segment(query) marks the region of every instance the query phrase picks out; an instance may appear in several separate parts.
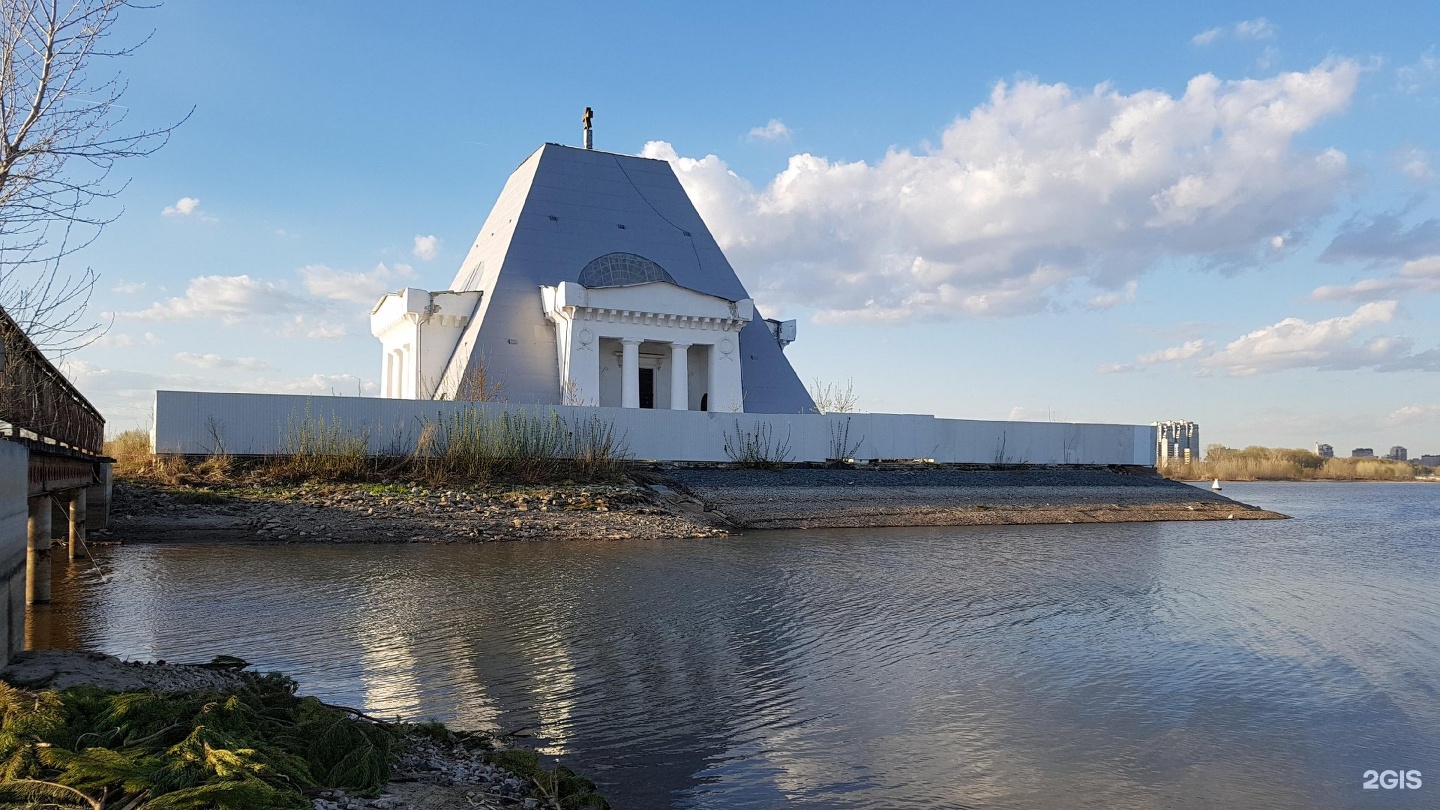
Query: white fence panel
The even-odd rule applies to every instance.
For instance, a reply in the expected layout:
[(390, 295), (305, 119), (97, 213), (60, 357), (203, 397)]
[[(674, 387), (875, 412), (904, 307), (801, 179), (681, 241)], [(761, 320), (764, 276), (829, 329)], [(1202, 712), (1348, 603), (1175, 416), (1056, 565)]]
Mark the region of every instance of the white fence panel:
[(613, 425), (633, 459), (674, 461), (729, 461), (725, 440), (767, 434), (773, 452), (784, 446), (791, 461), (823, 461), (844, 450), (854, 459), (931, 459), (937, 462), (1035, 464), (1155, 464), (1154, 428), (1149, 426), (938, 419), (924, 414), (755, 414), (341, 397), (158, 391), (153, 445), (157, 452), (196, 455), (220, 451), (241, 455), (278, 454), (287, 450), (286, 436), (309, 418), (367, 437), (371, 453), (405, 453), (414, 449), (424, 425), (472, 408), (491, 418), (510, 415), (556, 414), (572, 426), (594, 418)]

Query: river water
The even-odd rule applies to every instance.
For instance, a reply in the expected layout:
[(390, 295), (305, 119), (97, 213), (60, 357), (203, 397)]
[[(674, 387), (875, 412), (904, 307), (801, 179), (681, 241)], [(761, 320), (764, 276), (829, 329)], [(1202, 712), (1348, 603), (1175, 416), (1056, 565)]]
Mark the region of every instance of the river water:
[[(848, 807), (987, 808), (1440, 807), (1440, 487), (1431, 484), (1230, 484), (1225, 495), (1295, 516), (1287, 521), (770, 532), (720, 540), (412, 546), (134, 546), (102, 551), (103, 583), (88, 565), (62, 570), (56, 604), (37, 612), (41, 645), (100, 649), (127, 657), (191, 661), (228, 653), (299, 677), (304, 691), (384, 715), (430, 716), (467, 728), (524, 729), (543, 750), (598, 781), (617, 808)], [(1363, 790), (1368, 769), (1422, 771), (1420, 789)]]

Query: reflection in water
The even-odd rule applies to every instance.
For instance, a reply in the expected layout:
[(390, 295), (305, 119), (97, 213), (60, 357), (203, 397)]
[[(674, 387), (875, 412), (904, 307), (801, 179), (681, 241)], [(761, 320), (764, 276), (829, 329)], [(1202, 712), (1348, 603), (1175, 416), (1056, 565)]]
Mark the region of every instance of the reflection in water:
[[(1440, 755), (1440, 518), (1427, 486), (1233, 486), (1239, 496), (1298, 516), (1285, 522), (759, 533), (729, 540), (403, 547), (132, 547), (106, 553), (104, 584), (86, 567), (57, 566), (57, 604), (34, 611), (36, 632), (47, 644), (101, 649), (129, 656), (199, 661), (224, 652), (297, 675), (306, 691), (384, 715), (433, 716), (466, 728), (527, 729), (538, 746), (595, 777), (621, 807), (1085, 807), (1346, 806), (1360, 801), (1359, 778), (1365, 768), (1424, 767)], [(1420, 792), (1384, 797), (1390, 806), (1424, 806)]]

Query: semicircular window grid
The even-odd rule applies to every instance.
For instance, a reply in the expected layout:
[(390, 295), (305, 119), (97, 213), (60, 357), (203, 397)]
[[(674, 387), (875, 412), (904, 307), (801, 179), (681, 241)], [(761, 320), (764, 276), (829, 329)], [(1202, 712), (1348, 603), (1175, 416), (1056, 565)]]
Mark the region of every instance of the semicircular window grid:
[(659, 265), (653, 261), (639, 255), (617, 252), (601, 256), (588, 263), (582, 270), (577, 281), (587, 288), (627, 286), (655, 282), (676, 283), (673, 277)]

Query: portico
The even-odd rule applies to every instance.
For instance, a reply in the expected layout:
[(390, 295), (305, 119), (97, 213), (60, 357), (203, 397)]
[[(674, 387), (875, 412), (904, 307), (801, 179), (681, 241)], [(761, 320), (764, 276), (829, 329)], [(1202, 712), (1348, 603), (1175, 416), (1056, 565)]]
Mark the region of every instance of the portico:
[(571, 281), (540, 289), (546, 317), (554, 324), (563, 397), (566, 404), (682, 410), (743, 411), (739, 332), (754, 317), (752, 300), (732, 301), (699, 293), (662, 280), (622, 286), (588, 287)]

